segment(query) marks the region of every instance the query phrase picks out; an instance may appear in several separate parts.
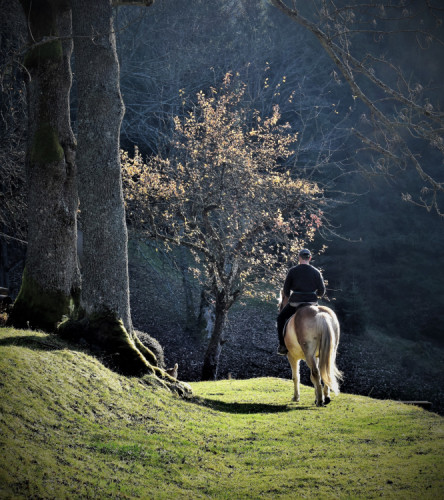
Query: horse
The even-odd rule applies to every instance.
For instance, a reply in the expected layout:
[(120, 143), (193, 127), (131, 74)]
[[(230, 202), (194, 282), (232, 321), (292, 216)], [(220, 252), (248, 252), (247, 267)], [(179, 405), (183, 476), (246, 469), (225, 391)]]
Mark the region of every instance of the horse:
[[(342, 379), (342, 374), (336, 366), (336, 355), (339, 342), (340, 332), (339, 322), (333, 310), (325, 306), (307, 304), (297, 309), (294, 315), (290, 317), (285, 327), (284, 336), (284, 341), (288, 351), (287, 357), (291, 366), (294, 389), (293, 401), (300, 402), (300, 388), (299, 363), (301, 359), (305, 361), (310, 369), (310, 378), (315, 388), (316, 406), (324, 406), (330, 402), (330, 388), (335, 394), (339, 394), (339, 385), (338, 381)], [(279, 312), (289, 302), (282, 289), (279, 304)]]

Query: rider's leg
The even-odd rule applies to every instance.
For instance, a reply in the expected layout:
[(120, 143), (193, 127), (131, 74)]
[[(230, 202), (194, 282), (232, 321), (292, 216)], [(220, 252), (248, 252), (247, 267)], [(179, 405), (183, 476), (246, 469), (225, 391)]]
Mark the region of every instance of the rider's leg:
[(278, 333), (279, 345), (278, 354), (286, 354), (287, 350), (284, 343), (284, 331), (285, 325), (288, 319), (294, 314), (295, 308), (287, 304), (282, 310), (279, 314), (277, 318), (277, 327)]

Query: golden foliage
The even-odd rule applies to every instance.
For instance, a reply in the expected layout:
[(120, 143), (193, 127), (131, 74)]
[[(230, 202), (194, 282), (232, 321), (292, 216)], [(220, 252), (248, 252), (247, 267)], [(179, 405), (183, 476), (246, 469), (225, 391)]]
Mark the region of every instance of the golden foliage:
[(208, 94), (200, 90), (195, 104), (183, 119), (174, 117), (175, 133), (169, 158), (153, 157), (144, 163), (137, 148), (133, 157), (122, 151), (123, 176), (128, 217), (133, 225), (150, 236), (191, 248), (198, 259), (197, 271), (203, 268), (204, 278), (212, 283), (213, 289), (226, 293), (227, 299), (237, 290), (247, 292), (257, 286), (258, 281), (270, 281), (281, 278), (279, 271), (286, 262), (294, 257), (298, 248), (312, 238), (322, 222), (323, 192), (315, 182), (295, 177), (282, 165), (292, 154), (292, 146), (297, 140), (297, 133), (292, 132), (287, 123), (281, 124), (279, 106), (274, 106), (272, 116), (262, 118), (259, 112), (246, 107), (245, 85), (227, 74), (220, 89), (212, 88)]

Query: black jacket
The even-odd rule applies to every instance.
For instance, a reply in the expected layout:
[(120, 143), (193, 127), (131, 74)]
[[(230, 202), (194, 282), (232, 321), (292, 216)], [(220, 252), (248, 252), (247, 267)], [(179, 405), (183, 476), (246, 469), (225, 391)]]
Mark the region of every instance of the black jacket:
[(290, 297), (290, 302), (316, 302), (318, 298), (323, 297), (326, 291), (324, 281), (321, 272), (313, 266), (308, 264), (300, 264), (291, 268), (288, 273), (284, 285), (284, 291), (285, 295)]

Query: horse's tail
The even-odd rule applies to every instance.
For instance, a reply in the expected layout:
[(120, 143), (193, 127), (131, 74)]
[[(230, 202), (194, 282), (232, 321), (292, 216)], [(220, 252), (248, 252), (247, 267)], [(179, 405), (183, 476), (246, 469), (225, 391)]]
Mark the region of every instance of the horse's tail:
[(338, 326), (334, 324), (333, 320), (327, 313), (321, 312), (316, 316), (317, 328), (318, 332), (321, 333), (319, 351), (319, 366), (322, 380), (335, 394), (339, 394), (339, 385), (338, 381), (342, 379), (342, 374), (337, 368), (335, 359), (336, 357), (336, 340), (339, 335)]

